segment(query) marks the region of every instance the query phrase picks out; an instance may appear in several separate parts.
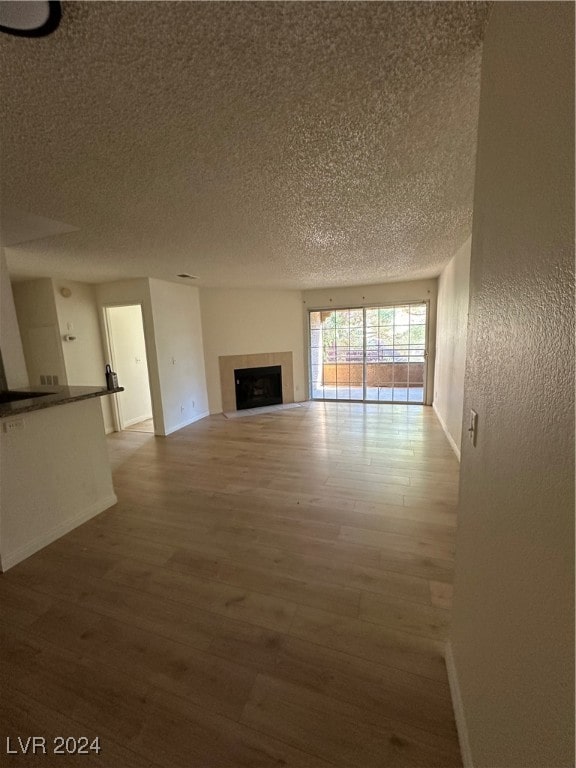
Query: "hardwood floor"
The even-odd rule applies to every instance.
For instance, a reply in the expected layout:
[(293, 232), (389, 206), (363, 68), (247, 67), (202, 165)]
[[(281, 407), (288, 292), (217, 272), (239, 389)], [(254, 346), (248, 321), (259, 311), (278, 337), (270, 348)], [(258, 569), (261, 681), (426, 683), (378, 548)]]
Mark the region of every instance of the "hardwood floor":
[[(225, 768), (285, 766), (292, 768), (453, 767), (461, 763), (443, 655), (451, 604), (458, 464), (431, 409), (419, 406), (312, 403), (303, 407), (237, 420), (211, 416), (165, 439), (138, 432), (117, 433), (108, 439), (119, 503), (0, 577), (0, 718), (7, 736), (100, 736), (101, 754), (46, 756), (45, 765), (58, 766)], [(42, 764), (42, 757), (8, 755), (6, 766)]]
[(142, 432), (150, 433), (154, 433), (154, 426), (153, 419), (149, 418), (139, 422), (123, 428), (125, 431)]

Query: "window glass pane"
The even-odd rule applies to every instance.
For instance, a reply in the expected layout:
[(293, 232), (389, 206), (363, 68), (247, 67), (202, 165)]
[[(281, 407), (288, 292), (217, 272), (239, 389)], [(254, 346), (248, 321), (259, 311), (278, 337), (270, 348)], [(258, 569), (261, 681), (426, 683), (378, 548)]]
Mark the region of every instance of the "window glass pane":
[(394, 362), (400, 364), (404, 364), (409, 362), (409, 347), (395, 346), (394, 349)]
[(393, 337), (395, 346), (408, 346), (409, 340), (409, 326), (405, 325), (403, 326), (395, 325), (394, 329), (394, 333)]
[(409, 381), (411, 386), (423, 386), (423, 365), (420, 363), (411, 363), (409, 366), (409, 371), (408, 375)]
[(419, 344), (424, 345), (425, 339), (425, 325), (415, 325), (411, 324), (410, 329), (410, 345)]
[(320, 328), (321, 324), (321, 312), (310, 312), (310, 325), (311, 329), (316, 329)]
[(411, 322), (417, 322), (424, 323), (426, 318), (426, 307), (425, 303), (420, 305), (410, 305), (410, 312)]
[(386, 308), (379, 308), (379, 325), (392, 325), (394, 321), (394, 307), (390, 307)]
[(371, 308), (366, 310), (366, 326), (377, 326), (379, 323), (379, 313), (378, 309)]
[(312, 348), (321, 346), (322, 338), (322, 333), (320, 329), (316, 330), (312, 329), (310, 333), (311, 344)]
[(363, 309), (350, 309), (350, 327), (361, 328), (363, 327)]
[(395, 325), (408, 325), (410, 321), (410, 306), (409, 305), (405, 306), (399, 306), (394, 308), (394, 319)]
[(364, 340), (364, 335), (363, 328), (351, 328), (350, 333), (350, 343), (352, 347), (358, 348), (362, 351)]
[(336, 393), (336, 399), (343, 400), (347, 400), (351, 399), (350, 396), (350, 387), (338, 386)]
[(348, 328), (350, 323), (350, 310), (345, 309), (343, 310), (338, 310), (335, 312), (336, 318), (336, 327), (339, 328), (344, 328), (342, 327)]
[(380, 387), (378, 393), (378, 400), (383, 401), (390, 401), (392, 398), (392, 389), (390, 385), (386, 387)]
[(380, 344), (392, 347), (394, 338), (393, 330), (393, 326), (386, 327), (378, 327), (378, 336)]
[(336, 329), (336, 344), (339, 350), (342, 352), (349, 347), (350, 341), (350, 332), (348, 328), (342, 329), (338, 328), (340, 329)]
[(325, 363), (335, 363), (337, 355), (337, 350), (335, 342), (328, 344), (327, 345), (326, 340), (323, 347), (323, 359)]
[(321, 321), (324, 328), (335, 328), (335, 313), (332, 311), (324, 311), (320, 313), (321, 317)]
[(322, 334), (322, 338), (323, 346), (326, 347), (332, 346), (336, 340), (336, 332), (335, 328), (327, 328), (329, 329), (324, 328)]

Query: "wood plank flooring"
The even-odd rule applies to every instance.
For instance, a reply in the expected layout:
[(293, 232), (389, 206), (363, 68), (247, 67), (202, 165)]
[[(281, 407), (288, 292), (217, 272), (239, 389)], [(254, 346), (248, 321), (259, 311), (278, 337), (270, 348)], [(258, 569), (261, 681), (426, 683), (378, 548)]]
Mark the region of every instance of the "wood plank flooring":
[(293, 409), (234, 420), (211, 416), (166, 438), (130, 431), (108, 437), (118, 504), (0, 576), (0, 719), (4, 736), (100, 736), (100, 755), (7, 756), (5, 765), (96, 766), (103, 768), (305, 768), (450, 768), (461, 763), (443, 655), (450, 618), (458, 478), (458, 464), (430, 407), (316, 402)]

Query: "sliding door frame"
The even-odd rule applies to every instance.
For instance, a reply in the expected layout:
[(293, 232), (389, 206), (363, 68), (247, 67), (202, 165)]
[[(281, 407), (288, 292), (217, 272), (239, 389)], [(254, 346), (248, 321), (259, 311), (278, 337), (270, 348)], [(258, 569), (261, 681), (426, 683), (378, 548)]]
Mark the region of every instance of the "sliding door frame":
[[(377, 403), (399, 405), (405, 404), (410, 405), (426, 405), (428, 392), (428, 375), (430, 320), (430, 299), (420, 300), (401, 301), (355, 306), (333, 306), (307, 309), (308, 323), (307, 343), (308, 347), (308, 377), (309, 399), (321, 402), (334, 402)], [(366, 357), (367, 350), (366, 337), (366, 311), (372, 309), (382, 309), (406, 306), (422, 306), (426, 306), (425, 338), (423, 377), (423, 395), (422, 402), (413, 403), (406, 401), (369, 400), (366, 396), (367, 392)], [(316, 312), (335, 312), (339, 310), (363, 310), (363, 398), (318, 398), (313, 396), (312, 367), (311, 320), (311, 313)]]

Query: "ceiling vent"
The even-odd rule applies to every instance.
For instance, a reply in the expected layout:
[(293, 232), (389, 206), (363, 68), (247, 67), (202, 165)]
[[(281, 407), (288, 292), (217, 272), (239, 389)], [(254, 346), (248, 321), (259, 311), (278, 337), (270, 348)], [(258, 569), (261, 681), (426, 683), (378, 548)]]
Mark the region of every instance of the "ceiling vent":
[(182, 274), (178, 274), (177, 277), (186, 279), (195, 280), (200, 279), (196, 276), (192, 275), (188, 273), (180, 273)]

